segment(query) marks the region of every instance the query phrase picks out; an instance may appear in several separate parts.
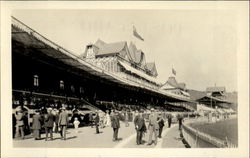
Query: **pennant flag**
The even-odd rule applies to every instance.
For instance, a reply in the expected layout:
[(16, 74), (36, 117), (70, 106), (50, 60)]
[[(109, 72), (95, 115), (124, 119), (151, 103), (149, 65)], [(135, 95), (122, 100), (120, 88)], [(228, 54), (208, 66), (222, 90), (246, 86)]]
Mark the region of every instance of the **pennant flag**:
[(172, 68), (172, 72), (175, 76), (176, 75), (176, 71)]
[(133, 35), (139, 39), (143, 41), (145, 40), (137, 33), (135, 26), (133, 26)]

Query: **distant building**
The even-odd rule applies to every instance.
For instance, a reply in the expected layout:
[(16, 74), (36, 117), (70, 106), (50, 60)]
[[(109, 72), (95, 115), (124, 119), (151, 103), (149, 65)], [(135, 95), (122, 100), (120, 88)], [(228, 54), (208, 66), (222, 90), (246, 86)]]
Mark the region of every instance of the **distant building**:
[(162, 85), (161, 89), (172, 93), (180, 96), (185, 97), (190, 99), (190, 95), (187, 91), (186, 88), (186, 84), (184, 83), (178, 83), (175, 78), (176, 77), (171, 76), (171, 78), (170, 76), (164, 85), (163, 83), (163, 87)]
[(206, 91), (201, 92), (203, 91), (188, 90), (189, 94), (190, 92), (191, 98), (192, 100), (196, 100), (199, 104), (203, 104), (211, 108), (229, 108), (232, 106), (232, 102), (228, 99), (225, 87), (208, 87), (207, 86)]
[(210, 95), (217, 98), (224, 99), (226, 98), (225, 94), (226, 92), (226, 88), (224, 87), (218, 87), (214, 86), (216, 87), (207, 87), (206, 90), (207, 95)]

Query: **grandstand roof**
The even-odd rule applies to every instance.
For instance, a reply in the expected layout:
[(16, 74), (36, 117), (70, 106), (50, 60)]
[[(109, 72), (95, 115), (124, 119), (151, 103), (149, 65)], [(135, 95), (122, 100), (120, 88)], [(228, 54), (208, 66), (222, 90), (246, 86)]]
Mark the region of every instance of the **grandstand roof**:
[(115, 54), (118, 53), (124, 49), (124, 47), (128, 46), (127, 45), (127, 42), (123, 41), (121, 42), (109, 43), (107, 44), (103, 43), (102, 42), (102, 46), (100, 46), (101, 44), (99, 44), (99, 48), (98, 46), (99, 49), (97, 54), (96, 55), (96, 56), (105, 55)]
[[(38, 58), (42, 56), (48, 59), (53, 59), (53, 61), (59, 61), (70, 67), (79, 69), (83, 71), (93, 75), (97, 77), (103, 78), (116, 83), (122, 85), (127, 88), (129, 87), (133, 87), (142, 89), (151, 93), (155, 93), (162, 96), (162, 97), (166, 97), (168, 101), (172, 100), (173, 101), (191, 101), (188, 99), (173, 95), (170, 93), (157, 89), (150, 88), (137, 83), (130, 80), (127, 80), (107, 71), (100, 68), (85, 61), (71, 52), (51, 41), (40, 34), (23, 23), (13, 17), (12, 18), (12, 40), (19, 45), (24, 47), (28, 50), (29, 49), (38, 50), (40, 51), (21, 51), (20, 53), (26, 55), (35, 56)], [(119, 42), (110, 44), (115, 47), (113, 49), (108, 46), (103, 46), (106, 48), (101, 51), (104, 53), (108, 53), (121, 50), (124, 47), (126, 42)], [(96, 45), (107, 45), (100, 40)], [(51, 61), (46, 61), (49, 62)]]

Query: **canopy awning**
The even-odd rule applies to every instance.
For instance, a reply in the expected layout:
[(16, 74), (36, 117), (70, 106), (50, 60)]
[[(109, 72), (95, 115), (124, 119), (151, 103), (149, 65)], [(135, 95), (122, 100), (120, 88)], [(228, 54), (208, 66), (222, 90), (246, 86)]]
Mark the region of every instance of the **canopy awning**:
[(130, 72), (139, 76), (149, 81), (157, 84), (159, 85), (162, 84), (158, 81), (157, 80), (156, 78), (149, 76), (146, 74), (145, 74), (142, 72), (134, 68), (128, 64), (124, 62), (120, 61), (119, 60), (119, 64), (124, 67), (127, 71), (131, 71)]

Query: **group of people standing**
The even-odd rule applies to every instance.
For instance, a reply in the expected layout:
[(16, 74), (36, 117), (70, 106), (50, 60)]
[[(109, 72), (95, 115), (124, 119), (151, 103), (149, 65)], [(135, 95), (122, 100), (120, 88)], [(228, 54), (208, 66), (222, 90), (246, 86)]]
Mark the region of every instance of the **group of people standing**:
[(111, 110), (111, 111), (110, 115), (108, 110), (105, 114), (104, 117), (102, 112), (97, 110), (94, 116), (93, 117), (94, 122), (95, 124), (96, 130), (96, 134), (98, 134), (100, 133), (99, 128), (100, 125), (102, 128), (107, 127), (111, 125), (111, 126), (113, 129), (113, 141), (117, 141), (119, 140), (118, 137), (118, 133), (120, 126), (120, 121), (121, 119), (119, 114), (118, 111), (114, 110)]
[[(61, 137), (62, 140), (66, 140), (66, 131), (68, 124), (68, 113), (67, 113), (65, 108), (63, 106), (61, 109), (57, 110), (58, 109), (47, 108), (46, 111), (36, 110), (34, 115), (33, 115), (31, 128), (33, 132), (33, 136), (35, 140), (40, 140), (41, 138), (41, 130), (44, 129), (46, 134), (45, 141), (47, 141), (49, 137), (48, 136), (50, 133), (50, 140), (53, 140), (53, 132), (58, 133), (60, 133)], [(16, 122), (16, 126), (15, 124), (16, 132), (16, 136), (17, 138), (21, 132), (21, 138), (24, 139), (24, 124), (25, 116), (23, 111), (22, 110), (18, 110), (16, 116), (15, 114)]]
[[(149, 137), (147, 146), (148, 145), (152, 145), (154, 143), (156, 146), (157, 142), (157, 138), (161, 138), (162, 131), (165, 124), (164, 125), (164, 120), (162, 114), (155, 113), (157, 112), (152, 108), (149, 117), (149, 121), (148, 125)], [(144, 111), (140, 110), (142, 111), (136, 112), (136, 115), (134, 121), (136, 132), (137, 133), (136, 140), (137, 145), (143, 144), (142, 139), (143, 135), (147, 132), (147, 128), (146, 126), (145, 119), (143, 116)], [(153, 141), (152, 139), (154, 135), (155, 140)]]
[[(142, 139), (143, 135), (147, 132), (148, 129), (149, 133), (149, 136), (147, 145), (151, 145), (154, 143), (156, 146), (157, 144), (157, 138), (162, 138), (162, 134), (163, 128), (165, 125), (165, 120), (162, 113), (158, 113), (154, 108), (152, 108), (148, 119), (148, 128), (147, 128), (143, 114), (144, 113), (143, 110), (139, 111), (139, 114), (137, 111), (135, 116), (134, 121), (136, 132), (137, 133), (136, 140), (137, 145), (143, 144)], [(183, 115), (179, 114), (178, 113), (177, 118), (179, 125), (179, 130), (183, 129), (182, 128), (182, 123), (184, 119)], [(172, 118), (174, 117), (170, 114), (169, 113), (166, 117), (166, 118), (168, 121), (168, 128), (170, 128), (172, 123)], [(153, 137), (154, 135), (154, 139), (153, 141)]]
[[(57, 110), (58, 109), (47, 108), (46, 111), (36, 110), (34, 115), (33, 115), (31, 128), (33, 132), (34, 140), (41, 140), (41, 130), (44, 129), (45, 131), (45, 141), (49, 140), (53, 140), (53, 133), (60, 133), (61, 139), (66, 141), (66, 132), (69, 121), (68, 114), (63, 106), (61, 109)], [(161, 138), (162, 136), (163, 127), (165, 126), (165, 119), (169, 120), (168, 121), (168, 126), (170, 129), (171, 125), (173, 116), (171, 114), (161, 113), (152, 108), (149, 113), (144, 113), (143, 110), (133, 112), (133, 121), (135, 126), (136, 134), (136, 141), (137, 145), (143, 144), (142, 139), (145, 133), (149, 132), (148, 142), (147, 145), (157, 144), (157, 138)], [(124, 121), (125, 127), (129, 127), (129, 120), (131, 119), (128, 112), (126, 111), (122, 113), (116, 110), (106, 111), (105, 113), (100, 110), (96, 110), (95, 113), (91, 113), (89, 119), (90, 117), (91, 127), (95, 125), (96, 134), (99, 134), (100, 132), (99, 128), (103, 128), (111, 126), (113, 130), (113, 141), (119, 141), (118, 134), (120, 126), (120, 120)], [(21, 138), (24, 139), (24, 131), (27, 120), (22, 110), (18, 110), (13, 120), (15, 121), (16, 133), (17, 134), (21, 133)], [(77, 117), (75, 117), (73, 122), (76, 132), (80, 123)], [(179, 129), (181, 130), (182, 123), (183, 119), (182, 115), (178, 115)], [(148, 122), (148, 126), (146, 126), (146, 119)]]

